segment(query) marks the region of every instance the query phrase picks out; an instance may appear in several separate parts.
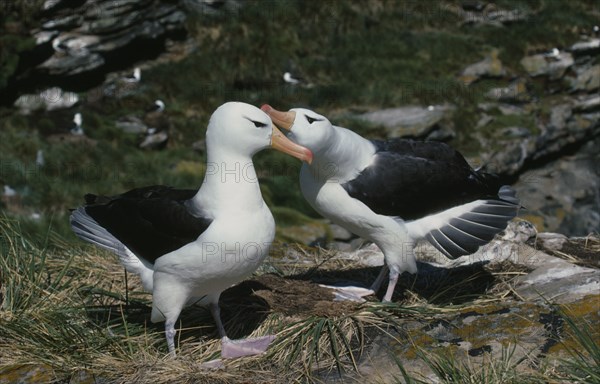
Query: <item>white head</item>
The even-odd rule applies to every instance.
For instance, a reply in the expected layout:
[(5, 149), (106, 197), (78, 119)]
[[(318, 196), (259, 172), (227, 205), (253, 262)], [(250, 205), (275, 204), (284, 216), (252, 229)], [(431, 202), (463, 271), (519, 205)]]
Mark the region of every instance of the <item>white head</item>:
[(300, 81), (298, 79), (294, 78), (292, 74), (290, 72), (286, 72), (283, 74), (283, 78), (285, 82), (293, 84), (298, 84)]
[(139, 67), (135, 67), (133, 73), (133, 77), (136, 81), (140, 81), (141, 79), (141, 69)]
[(334, 132), (334, 128), (327, 118), (311, 110), (300, 108), (294, 108), (287, 112), (282, 112), (275, 109), (268, 105), (264, 105), (260, 108), (269, 115), (275, 125), (287, 131), (287, 136), (294, 142), (311, 150), (312, 152), (317, 153), (329, 146), (329, 138)]
[(239, 102), (229, 102), (220, 106), (212, 115), (209, 122), (206, 136), (208, 153), (215, 151), (221, 154), (227, 153), (251, 157), (260, 150), (270, 147), (293, 156), (308, 163), (312, 162), (312, 153), (307, 149), (289, 140), (273, 125), (269, 116), (258, 108), (248, 104)]
[(165, 107), (165, 103), (162, 100), (158, 99), (154, 101), (155, 106), (157, 107), (157, 111), (161, 112), (164, 111)]
[(80, 127), (82, 124), (82, 117), (81, 113), (76, 113), (74, 116), (73, 121), (77, 127)]

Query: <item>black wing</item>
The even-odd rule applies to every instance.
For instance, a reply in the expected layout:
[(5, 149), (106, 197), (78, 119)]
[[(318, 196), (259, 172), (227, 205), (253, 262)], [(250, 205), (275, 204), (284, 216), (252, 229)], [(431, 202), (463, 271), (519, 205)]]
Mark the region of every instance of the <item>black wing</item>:
[(423, 142), (399, 139), (388, 141), (373, 141), (377, 148), (374, 163), (365, 169), (354, 179), (342, 185), (349, 195), (363, 202), (378, 214), (401, 217), (406, 220), (412, 220), (481, 198), (495, 198), (501, 185), (496, 176), (483, 172), (473, 170), (460, 153), (444, 143), (436, 142)]
[[(490, 200), (480, 200), (478, 205), (467, 209), (463, 206), (464, 211), (444, 220), (433, 219), (438, 225), (431, 227), (425, 238), (434, 246), (448, 257), (452, 259), (473, 253), (482, 245), (487, 244), (498, 233), (505, 229), (508, 222), (517, 215), (520, 207), (518, 199), (514, 190), (508, 186), (502, 186), (498, 193), (498, 199)], [(417, 224), (429, 218), (425, 218), (409, 224)]]
[[(86, 204), (83, 208), (85, 215), (78, 209), (71, 217), (71, 225), (78, 236), (86, 240), (109, 249), (118, 247), (104, 245), (111, 240), (97, 238), (102, 236), (99, 231), (92, 229), (96, 223), (107, 231), (137, 256), (153, 264), (157, 258), (196, 240), (211, 224), (213, 219), (193, 216), (184, 204), (196, 194), (197, 190), (183, 190), (159, 185), (135, 189), (119, 195), (108, 197), (89, 194), (85, 196)], [(92, 218), (95, 223), (91, 222), (88, 218)]]

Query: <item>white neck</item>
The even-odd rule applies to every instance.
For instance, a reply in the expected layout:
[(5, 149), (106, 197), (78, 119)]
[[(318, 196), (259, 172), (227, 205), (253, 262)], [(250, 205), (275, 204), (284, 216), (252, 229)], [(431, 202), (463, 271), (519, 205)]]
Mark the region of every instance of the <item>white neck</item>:
[(323, 181), (334, 180), (339, 183), (343, 183), (356, 177), (360, 171), (372, 163), (376, 148), (372, 142), (351, 131), (343, 127), (333, 126), (333, 130), (324, 147), (314, 153), (314, 158), (312, 163), (309, 168), (316, 179)]
[(245, 211), (252, 211), (264, 205), (255, 169), (250, 156), (233, 153), (213, 143), (207, 143), (207, 159), (205, 177), (200, 189), (192, 200), (194, 206), (190, 208), (198, 213), (212, 217), (216, 217), (219, 212), (232, 211), (240, 212)]

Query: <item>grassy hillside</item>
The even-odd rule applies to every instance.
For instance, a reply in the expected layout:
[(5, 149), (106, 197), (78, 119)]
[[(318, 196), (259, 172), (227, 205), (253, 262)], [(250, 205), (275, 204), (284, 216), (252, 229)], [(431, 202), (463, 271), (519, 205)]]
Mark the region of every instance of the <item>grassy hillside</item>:
[[(297, 251), (316, 262), (285, 268), (275, 262), (264, 264), (258, 275), (268, 272), (294, 286), (297, 292), (285, 291), (278, 304), (300, 305), (289, 313), (250, 294), (260, 288), (260, 284), (242, 286), (243, 294), (224, 294), (223, 309), (225, 324), (233, 337), (274, 332), (279, 338), (267, 356), (230, 362), (225, 371), (204, 370), (200, 364), (218, 356), (220, 347), (208, 312), (194, 308), (183, 312), (180, 357), (167, 360), (162, 324), (149, 323), (151, 297), (143, 292), (138, 279), (126, 277), (114, 256), (75, 239), (68, 226), (68, 210), (81, 204), (85, 192), (112, 194), (143, 185), (166, 184), (184, 188), (198, 188), (205, 170), (205, 152), (191, 150), (192, 143), (203, 139), (210, 114), (222, 103), (235, 99), (257, 105), (269, 103), (281, 110), (302, 105), (340, 118), (333, 123), (345, 124), (370, 137), (381, 136), (382, 129), (346, 118), (347, 112), (412, 104), (452, 103), (458, 107), (453, 117), (457, 135), (452, 144), (468, 153), (478, 149), (468, 138), (476, 121), (476, 107), (487, 89), (497, 86), (500, 80), (484, 80), (469, 88), (457, 79), (461, 70), (496, 49), (510, 76), (524, 72), (518, 61), (526, 54), (567, 46), (577, 40), (580, 31), (598, 23), (598, 4), (590, 0), (497, 0), (497, 7), (532, 13), (528, 20), (503, 26), (464, 24), (455, 11), (461, 1), (366, 0), (348, 1), (253, 0), (219, 15), (204, 14), (189, 18), (189, 34), (198, 48), (181, 61), (156, 63), (144, 71), (141, 89), (129, 97), (94, 99), (97, 89), (81, 95), (83, 102), (71, 110), (51, 113), (38, 111), (26, 117), (7, 107), (0, 108), (0, 185), (10, 185), (21, 197), (0, 202), (0, 383), (30, 375), (40, 382), (260, 382), (318, 381), (333, 376), (313, 377), (315, 365), (328, 375), (354, 372), (356, 358), (371, 336), (385, 334), (405, 320), (425, 319), (462, 310), (448, 300), (435, 307), (407, 288), (407, 300), (389, 305), (373, 302), (349, 307), (321, 298), (321, 307), (314, 310), (312, 302), (290, 300), (293, 292), (302, 297), (320, 288), (301, 279), (316, 273), (333, 274), (347, 266), (327, 264), (327, 254), (301, 248)], [(599, 382), (597, 330), (580, 318), (573, 319), (561, 312), (567, 337), (561, 360), (512, 359), (508, 346), (506, 358), (480, 367), (460, 365), (449, 356), (418, 355), (442, 383), (492, 383)], [(254, 157), (265, 199), (275, 213), (279, 225), (293, 225), (317, 217), (301, 196), (297, 180), (299, 161), (267, 150)], [(35, 8), (41, 1), (0, 2), (0, 85), (18, 66), (19, 53), (33, 44), (25, 32), (39, 21)], [(140, 115), (158, 97), (165, 101), (172, 128), (167, 149), (147, 152), (137, 148), (138, 137), (118, 130), (114, 121), (128, 114)], [(468, 295), (466, 306), (504, 303), (514, 295), (508, 282), (519, 272), (501, 273), (496, 276), (502, 283), (482, 289), (481, 297), (474, 299), (468, 278), (452, 287), (442, 286), (433, 295), (443, 298), (450, 291)], [(83, 112), (85, 131), (93, 143), (53, 142), (52, 135), (67, 132), (74, 111)], [(281, 76), (286, 69), (301, 73), (313, 86), (295, 87), (284, 83)], [(405, 369), (398, 363), (398, 382), (430, 382), (430, 378), (399, 374)], [(490, 125), (490, 130), (516, 124), (507, 117)], [(43, 149), (45, 166), (35, 165), (36, 153)], [(546, 91), (542, 83), (531, 90), (534, 97)], [(41, 213), (41, 220), (30, 218), (32, 213)]]
[[(304, 105), (326, 114), (340, 110), (390, 107), (406, 104), (454, 103), (459, 107), (453, 118), (459, 135), (452, 144), (469, 151), (469, 130), (475, 123), (475, 107), (485, 90), (496, 84), (487, 80), (468, 90), (457, 79), (457, 74), (467, 65), (481, 59), (494, 47), (505, 65), (512, 74), (522, 71), (518, 62), (524, 54), (570, 44), (577, 39), (578, 31), (595, 24), (594, 1), (498, 1), (497, 6), (532, 13), (529, 19), (506, 27), (464, 24), (455, 11), (459, 2), (369, 1), (342, 2), (338, 1), (312, 2), (284, 0), (279, 1), (248, 1), (242, 6), (217, 15), (201, 14), (189, 19), (189, 31), (198, 46), (194, 53), (179, 62), (159, 64), (144, 72), (142, 90), (134, 95), (119, 99), (104, 98), (99, 102), (85, 102), (75, 109), (83, 113), (86, 133), (98, 143), (93, 146), (49, 142), (48, 135), (67, 130), (72, 112), (41, 113), (21, 116), (6, 108), (0, 110), (0, 182), (16, 189), (22, 196), (22, 213), (44, 212), (44, 227), (50, 218), (62, 233), (66, 209), (78, 205), (85, 192), (114, 193), (133, 187), (156, 183), (195, 188), (202, 180), (204, 156), (190, 151), (190, 143), (202, 139), (209, 116), (216, 107), (228, 100), (238, 100), (258, 105), (268, 102), (280, 109)], [(270, 205), (291, 207), (311, 216), (316, 216), (300, 196), (296, 176), (299, 165), (297, 161), (270, 151), (255, 157), (265, 195)], [(140, 113), (156, 98), (164, 99), (173, 128), (168, 149), (160, 152), (147, 152), (136, 148), (136, 137), (125, 134), (115, 127), (114, 121), (129, 113)], [(28, 4), (17, 2), (7, 11), (3, 31), (15, 31), (34, 24), (37, 13)], [(284, 83), (280, 77), (288, 68), (298, 72), (311, 82), (312, 87), (295, 87)], [(8, 65), (25, 43), (3, 44), (2, 64)], [(353, 121), (353, 128), (371, 137), (379, 135), (377, 129)], [(46, 165), (41, 169), (34, 162), (38, 148), (45, 151)], [(93, 91), (81, 97), (91, 101)]]

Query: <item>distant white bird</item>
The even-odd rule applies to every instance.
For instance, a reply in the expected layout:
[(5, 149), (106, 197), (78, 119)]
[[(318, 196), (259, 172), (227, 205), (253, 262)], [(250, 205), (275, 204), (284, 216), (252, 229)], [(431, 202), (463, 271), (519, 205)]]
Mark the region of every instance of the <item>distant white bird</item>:
[(128, 76), (123, 79), (126, 82), (132, 83), (136, 83), (141, 81), (141, 70), (139, 67), (135, 67), (131, 76)]
[(430, 104), (427, 108), (428, 111), (431, 111), (435, 110), (435, 106), (431, 105)]
[(559, 58), (560, 54), (560, 50), (556, 47), (551, 50), (551, 51), (544, 54), (547, 57), (557, 59), (555, 58)]
[(43, 151), (42, 149), (39, 149), (36, 154), (36, 166), (41, 167), (42, 167), (45, 165), (45, 161)]
[(52, 40), (52, 47), (56, 52), (61, 53), (66, 53), (67, 51), (66, 47), (62, 44), (62, 39), (59, 37), (57, 37)]
[(158, 99), (154, 101), (153, 108), (148, 112), (162, 112), (164, 111), (166, 106), (164, 102), (162, 100)]
[(82, 117), (81, 113), (76, 113), (73, 118), (73, 122), (75, 125), (72, 129), (71, 127), (70, 133), (74, 135), (80, 136), (85, 134), (83, 129), (82, 126)]
[(133, 115), (125, 116), (116, 121), (116, 125), (126, 132), (133, 133), (144, 133), (147, 135), (151, 135), (160, 130), (169, 131), (169, 122), (167, 117), (162, 113), (165, 109), (165, 104), (161, 99), (156, 99), (150, 108), (146, 109), (146, 112), (143, 118)]
[(300, 79), (296, 78), (289, 72), (285, 72), (283, 75), (283, 80), (287, 83), (294, 85), (296, 85), (300, 83), (301, 81)]
[(3, 196), (8, 197), (13, 197), (17, 196), (17, 192), (11, 187), (8, 185), (4, 185), (3, 190), (4, 188), (3, 195)]

